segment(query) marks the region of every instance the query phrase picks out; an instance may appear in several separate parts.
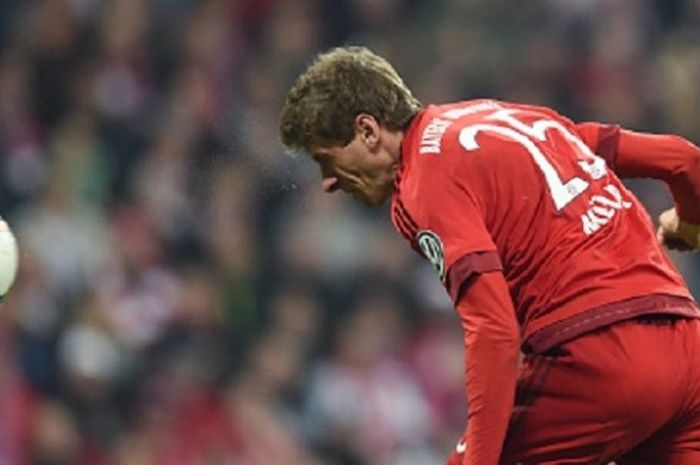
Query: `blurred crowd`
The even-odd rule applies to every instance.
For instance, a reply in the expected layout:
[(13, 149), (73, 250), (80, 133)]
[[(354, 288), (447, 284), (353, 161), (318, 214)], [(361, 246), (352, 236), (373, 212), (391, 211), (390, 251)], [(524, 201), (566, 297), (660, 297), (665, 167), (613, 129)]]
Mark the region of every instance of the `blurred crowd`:
[[(0, 465), (429, 465), (441, 463), (461, 433), (466, 416), (463, 383), (462, 333), (445, 293), (427, 265), (405, 248), (382, 211), (370, 211), (338, 196), (322, 196), (317, 171), (309, 159), (286, 157), (277, 139), (277, 115), (286, 90), (314, 54), (336, 44), (365, 44), (391, 59), (423, 102), (492, 97), (552, 106), (573, 119), (616, 122), (633, 129), (678, 133), (700, 143), (700, 3), (696, 0), (543, 0), (515, 3), (507, 0), (3, 0), (0, 4), (0, 212), (20, 236), (21, 262), (19, 280), (0, 309)], [(630, 183), (655, 216), (671, 202), (664, 186), (650, 182)], [(697, 255), (673, 255), (696, 296), (700, 296), (700, 260)]]

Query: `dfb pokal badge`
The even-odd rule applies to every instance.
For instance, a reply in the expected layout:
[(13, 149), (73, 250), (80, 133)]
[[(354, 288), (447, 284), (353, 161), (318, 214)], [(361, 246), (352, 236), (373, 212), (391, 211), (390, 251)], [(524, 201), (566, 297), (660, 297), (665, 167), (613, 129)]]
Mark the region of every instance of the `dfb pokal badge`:
[(424, 230), (417, 233), (416, 240), (419, 247), (426, 259), (428, 259), (433, 266), (442, 282), (445, 280), (445, 269), (443, 245), (439, 236), (433, 232), (428, 230)]

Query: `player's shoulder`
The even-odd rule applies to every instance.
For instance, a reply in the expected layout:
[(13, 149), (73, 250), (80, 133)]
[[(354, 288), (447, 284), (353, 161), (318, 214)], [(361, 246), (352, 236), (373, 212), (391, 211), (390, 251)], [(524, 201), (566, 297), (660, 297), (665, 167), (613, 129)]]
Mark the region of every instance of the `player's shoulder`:
[[(462, 177), (476, 176), (482, 169), (488, 169), (491, 164), (489, 158), (494, 153), (501, 153), (518, 143), (506, 134), (515, 119), (515, 123), (529, 125), (542, 120), (556, 120), (560, 123), (567, 123), (555, 110), (548, 107), (508, 102), (494, 99), (477, 99), (438, 105), (431, 105), (422, 110), (416, 117), (406, 134), (402, 143), (402, 156), (406, 161), (412, 182), (422, 185), (434, 183), (438, 173), (449, 177), (458, 171)], [(501, 126), (497, 131), (492, 129), (497, 126)]]
[(420, 112), (406, 134), (402, 143), (402, 154), (406, 167), (407, 184), (419, 189), (429, 188), (456, 171), (466, 172), (458, 168), (469, 162), (464, 158), (459, 143), (459, 133), (466, 126), (470, 124), (476, 124), (481, 121), (489, 114), (505, 107), (500, 103), (494, 100), (481, 99), (464, 101), (439, 105), (430, 105)]
[[(465, 129), (471, 127), (475, 129), (484, 124), (497, 124), (499, 115), (510, 114), (519, 114), (528, 119), (535, 120), (544, 118), (557, 120), (566, 124), (567, 120), (554, 110), (548, 107), (534, 105), (515, 103), (491, 99), (477, 99), (439, 105), (431, 105), (425, 108), (418, 116), (417, 123), (412, 126), (407, 138), (413, 156), (420, 158), (422, 162), (432, 163), (431, 157), (419, 157), (423, 155), (450, 155), (457, 151), (462, 144), (459, 137), (469, 133)], [(493, 142), (498, 143), (496, 137)]]
[(438, 105), (430, 105), (420, 112), (405, 137), (404, 145), (408, 150), (408, 155), (423, 162), (431, 163), (439, 155), (445, 155), (445, 142), (454, 139), (454, 135), (466, 124), (474, 123), (487, 114), (501, 107), (495, 100), (470, 100), (460, 102)]

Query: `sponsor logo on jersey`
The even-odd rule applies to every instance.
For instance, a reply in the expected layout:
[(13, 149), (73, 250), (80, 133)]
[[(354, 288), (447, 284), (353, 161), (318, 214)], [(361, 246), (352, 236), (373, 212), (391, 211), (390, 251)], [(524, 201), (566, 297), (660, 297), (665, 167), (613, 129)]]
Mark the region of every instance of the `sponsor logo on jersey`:
[(444, 282), (445, 278), (445, 272), (444, 251), (442, 242), (439, 236), (433, 232), (428, 230), (424, 230), (417, 233), (416, 240), (419, 247), (426, 259), (428, 259), (436, 271), (440, 280)]

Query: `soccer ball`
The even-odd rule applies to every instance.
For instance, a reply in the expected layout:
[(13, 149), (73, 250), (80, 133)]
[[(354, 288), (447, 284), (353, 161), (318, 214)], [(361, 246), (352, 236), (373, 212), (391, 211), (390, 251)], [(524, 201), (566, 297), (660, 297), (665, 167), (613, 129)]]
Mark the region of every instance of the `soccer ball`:
[(15, 236), (6, 222), (0, 218), (0, 301), (2, 301), (10, 289), (15, 279), (18, 267), (18, 249)]

